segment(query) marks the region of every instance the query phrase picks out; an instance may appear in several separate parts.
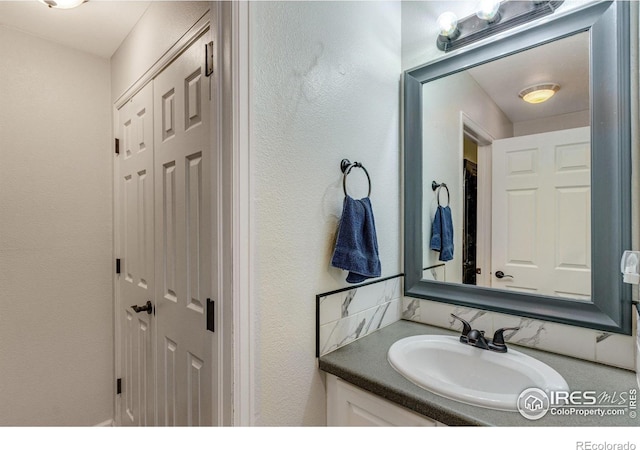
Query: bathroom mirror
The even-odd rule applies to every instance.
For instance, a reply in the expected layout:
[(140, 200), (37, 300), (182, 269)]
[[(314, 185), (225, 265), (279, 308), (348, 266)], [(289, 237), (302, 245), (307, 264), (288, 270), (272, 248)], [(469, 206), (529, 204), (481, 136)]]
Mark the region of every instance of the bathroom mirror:
[[(602, 2), (510, 35), (404, 72), (405, 138), (405, 295), (626, 334), (631, 333), (631, 290), (621, 279), (618, 263), (623, 251), (631, 247), (631, 172), (628, 2)], [(556, 94), (544, 103), (528, 104), (520, 97), (540, 84)], [(453, 231), (452, 252), (443, 238), (449, 228)], [(440, 217), (452, 216), (450, 223)]]
[[(423, 277), (428, 279), (591, 301), (590, 125), (589, 78), (589, 33), (584, 31), (422, 84), (423, 144), (423, 221), (426, 231), (423, 235)], [(450, 255), (432, 249), (431, 243), (438, 204), (450, 207), (453, 251)], [(446, 184), (433, 190), (433, 181)], [(545, 93), (553, 95), (543, 102)]]

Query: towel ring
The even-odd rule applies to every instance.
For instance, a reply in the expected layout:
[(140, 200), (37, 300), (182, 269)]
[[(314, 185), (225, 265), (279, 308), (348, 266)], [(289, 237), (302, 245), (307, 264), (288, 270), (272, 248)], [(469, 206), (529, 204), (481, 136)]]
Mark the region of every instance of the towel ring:
[(368, 181), (369, 187), (367, 197), (370, 197), (371, 191), (371, 180), (369, 175), (365, 167), (361, 163), (357, 162), (352, 163), (347, 159), (343, 159), (341, 162), (341, 170), (343, 173), (343, 188), (345, 196), (347, 196), (346, 179), (348, 175), (353, 167), (361, 168), (365, 173)]
[(439, 184), (435, 181), (432, 181), (432, 190), (435, 191), (437, 190), (437, 195), (436, 193), (437, 198), (438, 206), (442, 206), (440, 204), (440, 187), (444, 187), (447, 193), (447, 205), (445, 206), (449, 206), (450, 202), (450, 193), (446, 183), (443, 183)]

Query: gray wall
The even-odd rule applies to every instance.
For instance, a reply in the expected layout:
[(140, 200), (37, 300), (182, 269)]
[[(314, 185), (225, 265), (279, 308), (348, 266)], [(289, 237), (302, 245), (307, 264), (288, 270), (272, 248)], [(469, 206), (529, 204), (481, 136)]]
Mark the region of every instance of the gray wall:
[(109, 61), (0, 26), (0, 59), (3, 65), (0, 87), (0, 193), (0, 340), (0, 425), (32, 426), (77, 425), (94, 425), (113, 418), (113, 349), (112, 172)]

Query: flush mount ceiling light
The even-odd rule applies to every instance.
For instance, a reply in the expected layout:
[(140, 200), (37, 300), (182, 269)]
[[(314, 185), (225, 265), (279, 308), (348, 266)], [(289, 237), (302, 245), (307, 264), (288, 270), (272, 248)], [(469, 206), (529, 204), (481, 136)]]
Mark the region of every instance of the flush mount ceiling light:
[(46, 5), (50, 8), (63, 9), (69, 9), (74, 8), (89, 0), (38, 0), (42, 3)]
[(526, 88), (519, 92), (519, 97), (521, 98), (526, 102), (534, 104), (542, 103), (550, 99), (560, 88), (559, 84), (553, 83), (543, 83), (545, 84), (540, 84)]
[(565, 0), (538, 0), (518, 1), (480, 0), (475, 13), (461, 20), (451, 20), (451, 17), (455, 18), (455, 14), (448, 12), (442, 14), (437, 21), (440, 32), (436, 43), (439, 50), (448, 52), (498, 33), (553, 13)]

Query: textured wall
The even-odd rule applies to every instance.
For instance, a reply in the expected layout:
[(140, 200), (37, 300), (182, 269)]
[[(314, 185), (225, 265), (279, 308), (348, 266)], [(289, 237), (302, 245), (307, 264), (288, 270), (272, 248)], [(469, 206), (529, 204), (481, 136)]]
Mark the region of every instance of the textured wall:
[[(346, 273), (330, 267), (330, 260), (343, 198), (340, 160), (362, 161), (374, 182), (371, 197), (376, 221), (383, 276), (398, 274), (401, 270), (400, 230), (401, 226), (400, 197), (399, 107), (400, 95), (400, 2), (256, 2), (251, 4), (252, 110), (252, 143), (255, 196), (255, 241), (253, 275), (255, 281), (257, 374), (255, 423), (259, 425), (325, 425), (325, 391), (315, 358), (315, 294), (346, 286)], [(351, 195), (357, 198), (366, 195), (366, 179), (361, 170), (354, 170), (347, 180)]]
[(0, 58), (4, 68), (0, 73), (0, 235), (0, 425), (93, 425), (113, 418), (112, 199), (111, 127), (109, 69), (108, 61), (0, 26)]

